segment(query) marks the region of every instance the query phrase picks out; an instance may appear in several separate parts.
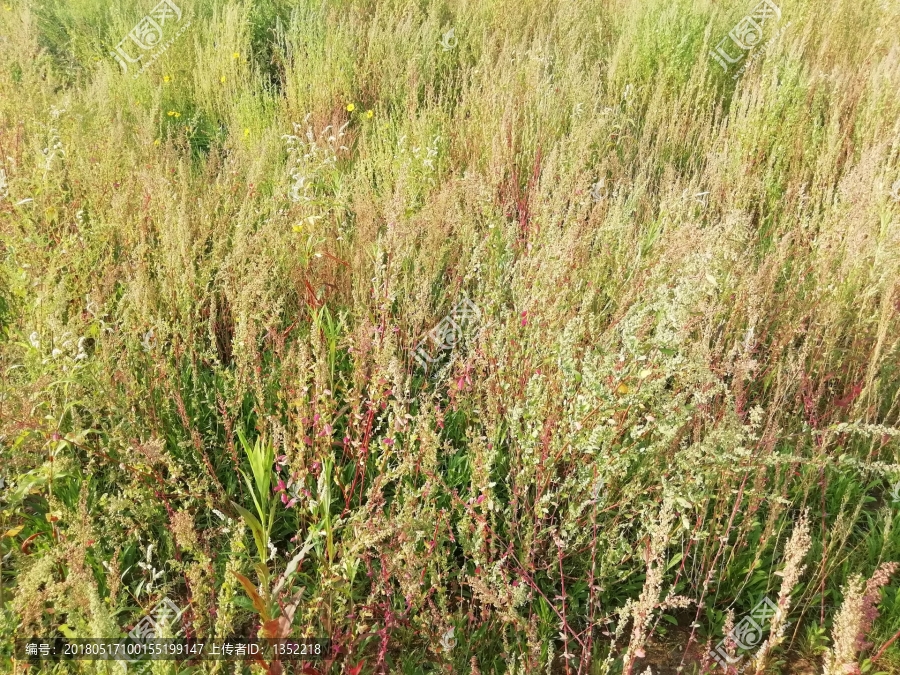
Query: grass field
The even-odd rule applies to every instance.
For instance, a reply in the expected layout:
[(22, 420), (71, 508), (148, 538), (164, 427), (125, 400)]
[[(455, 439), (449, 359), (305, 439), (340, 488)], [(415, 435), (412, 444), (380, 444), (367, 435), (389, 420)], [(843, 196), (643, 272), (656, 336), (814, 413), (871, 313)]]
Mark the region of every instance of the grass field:
[(634, 675), (699, 674), (868, 675), (900, 673), (900, 4), (893, 0), (688, 1), (684, 0), (331, 0), (0, 0), (0, 673), (126, 673), (122, 661), (26, 662), (14, 654), (14, 638), (124, 638), (168, 598), (182, 613), (158, 632), (195, 638), (329, 637), (327, 659), (311, 662), (156, 661), (127, 667), (129, 673)]

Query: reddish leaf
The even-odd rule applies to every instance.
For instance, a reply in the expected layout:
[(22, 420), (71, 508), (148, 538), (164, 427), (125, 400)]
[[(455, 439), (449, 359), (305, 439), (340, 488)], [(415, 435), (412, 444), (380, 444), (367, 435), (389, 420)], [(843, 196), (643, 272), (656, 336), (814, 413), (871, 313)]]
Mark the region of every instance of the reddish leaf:
[(233, 571), (234, 576), (238, 579), (251, 599), (254, 607), (264, 620), (267, 620), (269, 615), (265, 604), (251, 581), (243, 575), (235, 571)]
[(30, 547), (34, 539), (44, 533), (42, 532), (38, 532), (28, 537), (22, 544), (21, 547), (21, 551), (23, 554), (27, 554)]
[(265, 621), (259, 632), (259, 637), (268, 638), (281, 639), (289, 636), (291, 631), (291, 626), (294, 615), (303, 593), (303, 589), (300, 589), (290, 600), (287, 604), (283, 606), (283, 615), (277, 619)]
[(266, 639), (280, 639), (288, 637), (291, 631), (291, 622), (283, 616), (276, 619), (265, 621), (259, 631), (259, 637)]

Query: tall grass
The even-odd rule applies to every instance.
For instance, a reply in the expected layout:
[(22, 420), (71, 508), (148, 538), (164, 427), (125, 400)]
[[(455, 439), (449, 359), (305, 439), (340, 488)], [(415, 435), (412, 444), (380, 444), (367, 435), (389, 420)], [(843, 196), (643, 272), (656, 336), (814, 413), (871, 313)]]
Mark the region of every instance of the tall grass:
[[(11, 0), (0, 7), (0, 473), (5, 485), (0, 502), (0, 656), (9, 672), (25, 672), (11, 656), (14, 636), (121, 637), (164, 596), (187, 608), (184, 630), (198, 637), (281, 635), (332, 637), (336, 650), (315, 673), (703, 673), (718, 669), (712, 649), (766, 596), (781, 608), (764, 645), (732, 655), (757, 673), (900, 672), (900, 597), (892, 563), (900, 560), (900, 302), (900, 94), (899, 7), (892, 2), (784, 1), (747, 68), (734, 80), (708, 53), (753, 6), (734, 2), (455, 2), (208, 0), (180, 3), (190, 27), (143, 73), (123, 72), (109, 53), (153, 4), (86, 0)], [(448, 358), (424, 372), (413, 359), (414, 345), (466, 295), (482, 313)], [(152, 672), (226, 672), (225, 664), (156, 662)], [(41, 665), (41, 672), (116, 672), (113, 663)]]

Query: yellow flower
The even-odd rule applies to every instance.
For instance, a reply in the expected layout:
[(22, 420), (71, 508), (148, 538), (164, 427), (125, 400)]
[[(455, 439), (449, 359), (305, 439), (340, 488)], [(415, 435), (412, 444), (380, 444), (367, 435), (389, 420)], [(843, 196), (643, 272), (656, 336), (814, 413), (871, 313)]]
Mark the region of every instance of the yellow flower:
[(372, 118), (374, 114), (373, 110), (370, 109), (366, 111), (366, 117), (371, 119)]
[(4, 9), (7, 11), (11, 11), (11, 5), (7, 4), (4, 4)]
[(245, 128), (244, 131), (244, 135), (245, 137), (250, 135), (250, 130), (249, 128)]
[(221, 84), (226, 82), (226, 77), (223, 75), (220, 79)]
[(170, 82), (172, 78), (170, 75), (164, 75), (163, 77), (163, 81), (166, 83)]
[(161, 140), (157, 139), (155, 140), (154, 141), (154, 146), (158, 146), (160, 145), (160, 141)]
[(352, 113), (355, 109), (355, 105), (353, 103), (349, 103), (346, 107), (346, 109), (347, 111)]
[(181, 116), (181, 113), (179, 112), (175, 112), (173, 116), (177, 118)]
[(238, 52), (234, 52), (233, 54), (233, 58), (236, 59), (237, 59), (241, 56), (240, 55)]
[(302, 225), (298, 224), (296, 224), (292, 226), (292, 230), (297, 233), (301, 232), (302, 230)]
[(171, 117), (174, 116), (175, 116), (176, 112), (172, 110), (168, 111), (167, 115)]

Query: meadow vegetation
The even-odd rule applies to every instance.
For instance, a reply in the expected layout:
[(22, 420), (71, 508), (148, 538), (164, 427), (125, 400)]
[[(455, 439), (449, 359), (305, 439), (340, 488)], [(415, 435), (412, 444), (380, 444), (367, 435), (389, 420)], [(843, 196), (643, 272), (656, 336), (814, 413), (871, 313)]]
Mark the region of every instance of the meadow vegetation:
[[(900, 672), (900, 492), (900, 5), (892, 0), (784, 0), (747, 68), (725, 71), (708, 53), (753, 6), (733, 0), (456, 0), (185, 0), (178, 4), (189, 27), (144, 71), (124, 70), (109, 53), (156, 4), (142, 0), (4, 0), (0, 10), (0, 666), (3, 672), (120, 673), (121, 663), (79, 661), (30, 667), (11, 658), (14, 637), (122, 637), (163, 597), (186, 609), (180, 628), (196, 637), (331, 636), (336, 651), (302, 673), (622, 674), (727, 672), (713, 660), (714, 647), (765, 597), (779, 606), (764, 639), (729, 672), (841, 675)], [(451, 352), (424, 370), (412, 356), (417, 343), (464, 297), (481, 311)], [(232, 665), (148, 663), (151, 673), (301, 672), (291, 664)]]

